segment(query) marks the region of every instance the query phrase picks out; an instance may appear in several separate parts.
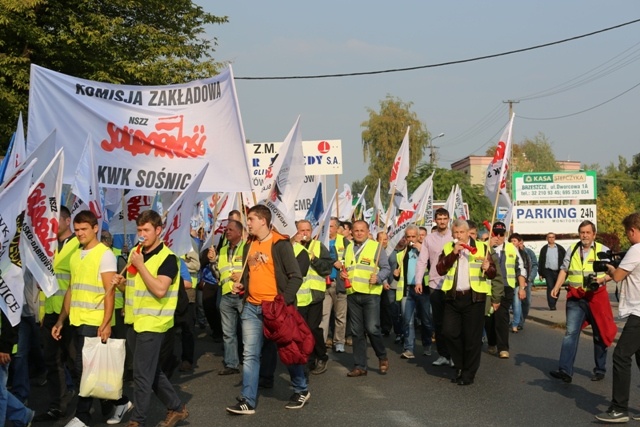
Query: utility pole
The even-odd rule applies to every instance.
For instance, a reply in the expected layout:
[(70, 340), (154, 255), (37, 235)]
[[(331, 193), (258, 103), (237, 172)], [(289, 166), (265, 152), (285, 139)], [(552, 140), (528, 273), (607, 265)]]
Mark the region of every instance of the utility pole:
[(434, 168), (434, 165), (437, 165), (437, 155), (436, 150), (438, 147), (433, 146), (433, 140), (445, 136), (445, 133), (441, 133), (436, 136), (432, 138), (429, 139), (429, 145), (430, 155), (429, 153), (430, 162), (429, 162), (432, 169)]
[(508, 101), (503, 101), (503, 103), (508, 103), (509, 105), (509, 115), (508, 117), (510, 120), (513, 115), (513, 104), (516, 104), (520, 102), (521, 101), (515, 100), (506, 100)]

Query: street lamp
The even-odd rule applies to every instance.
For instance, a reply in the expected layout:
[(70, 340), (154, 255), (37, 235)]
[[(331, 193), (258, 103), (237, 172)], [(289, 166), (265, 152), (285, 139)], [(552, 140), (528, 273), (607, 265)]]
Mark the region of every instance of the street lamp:
[(445, 136), (445, 133), (441, 133), (436, 136), (431, 138), (430, 137), (429, 143), (430, 155), (429, 153), (430, 161), (430, 165), (433, 167), (436, 162), (436, 159), (435, 148), (433, 144), (433, 140)]

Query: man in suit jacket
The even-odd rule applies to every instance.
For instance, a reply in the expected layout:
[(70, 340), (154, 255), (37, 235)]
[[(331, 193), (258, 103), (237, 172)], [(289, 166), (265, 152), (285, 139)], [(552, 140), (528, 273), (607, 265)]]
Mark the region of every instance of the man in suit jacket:
[(556, 310), (556, 298), (551, 297), (551, 291), (555, 285), (561, 265), (567, 250), (560, 245), (555, 243), (556, 235), (550, 231), (546, 237), (548, 244), (542, 247), (540, 252), (538, 269), (540, 278), (545, 280), (547, 289), (547, 297), (548, 305), (550, 310)]

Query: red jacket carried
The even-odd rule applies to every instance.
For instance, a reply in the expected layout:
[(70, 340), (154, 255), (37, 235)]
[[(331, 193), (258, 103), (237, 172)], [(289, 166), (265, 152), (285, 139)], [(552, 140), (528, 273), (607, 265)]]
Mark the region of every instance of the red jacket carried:
[[(617, 333), (617, 326), (614, 320), (612, 311), (606, 286), (602, 286), (593, 292), (586, 292), (581, 288), (577, 288), (570, 286), (568, 288), (567, 299), (572, 298), (583, 299), (587, 300), (595, 323), (600, 333), (603, 344), (608, 347), (612, 344)], [(583, 330), (589, 323), (585, 320), (582, 325)]]
[(307, 324), (297, 310), (294, 304), (286, 305), (282, 295), (278, 293), (273, 302), (267, 301), (262, 301), (263, 325), (264, 336), (277, 344), (280, 357), (282, 361), (285, 365), (301, 364), (306, 364), (309, 356), (312, 352), (315, 344), (314, 338)]

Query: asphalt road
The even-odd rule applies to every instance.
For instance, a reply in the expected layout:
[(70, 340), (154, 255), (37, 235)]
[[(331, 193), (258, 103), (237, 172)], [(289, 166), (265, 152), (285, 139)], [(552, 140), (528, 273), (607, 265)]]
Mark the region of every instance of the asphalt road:
[[(348, 378), (346, 374), (352, 365), (351, 347), (343, 354), (331, 354), (328, 372), (319, 376), (312, 376), (310, 384), (311, 399), (302, 410), (288, 410), (283, 407), (291, 394), (286, 371), (279, 365), (274, 389), (261, 391), (256, 415), (238, 416), (226, 414), (225, 407), (234, 403), (241, 388), (241, 376), (220, 376), (216, 373), (222, 366), (222, 344), (216, 344), (200, 330), (196, 345), (197, 367), (192, 374), (177, 373), (172, 380), (189, 410), (191, 417), (180, 425), (205, 426), (303, 425), (307, 427), (332, 425), (375, 426), (527, 426), (556, 425), (569, 426), (595, 423), (594, 415), (607, 409), (611, 392), (611, 348), (608, 360), (607, 378), (600, 382), (590, 382), (591, 371), (594, 366), (591, 336), (582, 334), (572, 384), (565, 384), (549, 376), (548, 372), (557, 368), (563, 330), (529, 321), (519, 334), (511, 334), (511, 359), (501, 360), (484, 352), (479, 372), (473, 385), (464, 387), (450, 383), (453, 368), (431, 366), (438, 354), (429, 357), (423, 356), (421, 347), (416, 348), (417, 358), (410, 361), (400, 359), (401, 347), (393, 344), (393, 337), (385, 338), (390, 359), (390, 369), (387, 375), (379, 375), (375, 356), (369, 351), (369, 373), (368, 377)], [(640, 390), (638, 386), (638, 373), (634, 367), (630, 405), (631, 415), (640, 413)], [(31, 406), (38, 410), (46, 409), (47, 400), (45, 388), (33, 388)], [(164, 408), (154, 396), (148, 426), (153, 426), (164, 418)], [(93, 426), (106, 426), (96, 403)], [(65, 426), (66, 419), (53, 425)]]

